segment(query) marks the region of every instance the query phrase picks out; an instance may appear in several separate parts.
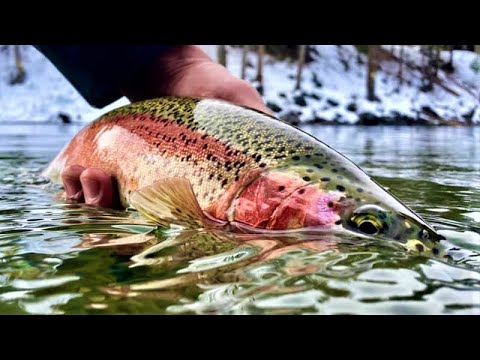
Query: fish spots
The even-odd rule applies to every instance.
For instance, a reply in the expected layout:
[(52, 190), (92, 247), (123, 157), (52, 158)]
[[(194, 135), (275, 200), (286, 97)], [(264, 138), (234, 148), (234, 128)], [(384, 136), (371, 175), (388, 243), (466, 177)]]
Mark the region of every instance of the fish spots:
[(298, 192), (301, 196), (302, 195), (305, 193), (305, 189), (303, 188), (301, 189), (299, 189)]
[(278, 192), (279, 191), (281, 192), (285, 190), (285, 186), (281, 185), (283, 186), (279, 186), (278, 188)]
[(306, 169), (306, 172), (311, 174), (312, 172), (313, 174), (314, 170), (310, 168)]
[(342, 224), (342, 220), (340, 220), (342, 219), (338, 220), (334, 223), (337, 225), (341, 225)]
[(300, 159), (300, 157), (298, 156), (294, 156), (293, 155), (292, 160), (297, 161), (301, 160)]
[(330, 202), (329, 201), (327, 205), (329, 208), (333, 208), (334, 207), (334, 203), (331, 201)]
[(340, 185), (337, 185), (336, 188), (338, 191), (344, 192), (346, 190), (344, 186)]
[(314, 164), (314, 168), (315, 167), (318, 169), (323, 169), (323, 166), (320, 164)]
[(322, 177), (320, 180), (323, 182), (329, 182), (331, 179), (328, 177)]
[(307, 182), (311, 181), (311, 178), (307, 176), (305, 176), (304, 175), (303, 180)]
[(363, 193), (365, 191), (361, 188), (357, 188), (356, 191), (360, 193)]
[(333, 168), (330, 170), (334, 173), (338, 173), (338, 169), (334, 168)]

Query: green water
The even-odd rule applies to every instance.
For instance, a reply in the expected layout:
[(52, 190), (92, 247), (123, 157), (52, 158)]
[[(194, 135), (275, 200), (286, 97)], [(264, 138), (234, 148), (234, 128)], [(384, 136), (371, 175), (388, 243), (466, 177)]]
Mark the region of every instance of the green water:
[(0, 313), (5, 314), (479, 314), (480, 307), (480, 128), (350, 127), (309, 127), (305, 129), (350, 158), (432, 224), (447, 238), (450, 260), (434, 259), (408, 253), (394, 245), (375, 242), (349, 242), (336, 244), (327, 237), (299, 243), (293, 239), (276, 239), (263, 236), (237, 236), (191, 232), (159, 232), (136, 246), (107, 246), (123, 237), (153, 230), (136, 212), (107, 210), (82, 205), (66, 204), (57, 196), (59, 189), (38, 177), (39, 173), (71, 137), (80, 129), (76, 126), (38, 125), (0, 125)]

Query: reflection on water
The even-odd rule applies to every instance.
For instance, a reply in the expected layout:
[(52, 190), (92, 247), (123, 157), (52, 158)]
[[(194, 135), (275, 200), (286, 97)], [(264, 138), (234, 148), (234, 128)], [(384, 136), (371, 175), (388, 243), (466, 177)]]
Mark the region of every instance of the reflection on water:
[(480, 132), (478, 128), (343, 127), (312, 127), (304, 128), (350, 158), (436, 227), (447, 238), (450, 260), (430, 258), (408, 253), (394, 244), (356, 239), (298, 236), (270, 237), (266, 235), (241, 235), (156, 229), (135, 212), (100, 209), (83, 205), (65, 204), (58, 194), (59, 188), (40, 179), (38, 175), (56, 153), (79, 128), (49, 125), (20, 127), (2, 125), (0, 135), (0, 313), (15, 314), (378, 314), (480, 314), (480, 152), (479, 148)]

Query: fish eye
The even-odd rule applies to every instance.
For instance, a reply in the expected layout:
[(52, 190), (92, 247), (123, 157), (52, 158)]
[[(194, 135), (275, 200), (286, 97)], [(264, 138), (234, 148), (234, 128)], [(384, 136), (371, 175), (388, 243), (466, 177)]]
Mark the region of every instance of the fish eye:
[(375, 223), (371, 221), (367, 220), (362, 222), (358, 225), (358, 229), (362, 232), (371, 235), (377, 234), (379, 231), (379, 229)]
[(364, 205), (356, 210), (353, 215), (349, 222), (351, 226), (357, 229), (364, 234), (373, 235), (380, 233), (383, 228), (382, 222), (381, 218), (385, 218), (385, 211), (381, 207), (374, 205)]
[(350, 225), (357, 229), (361, 232), (370, 235), (374, 235), (380, 233), (382, 228), (382, 224), (379, 218), (372, 214), (358, 214), (353, 216), (350, 220)]

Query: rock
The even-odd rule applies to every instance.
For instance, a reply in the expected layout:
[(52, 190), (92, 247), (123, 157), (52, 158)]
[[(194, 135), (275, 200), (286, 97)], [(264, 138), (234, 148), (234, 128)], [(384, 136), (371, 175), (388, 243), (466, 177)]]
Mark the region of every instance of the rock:
[(357, 58), (357, 64), (360, 65), (364, 65), (365, 63), (362, 59), (360, 55), (358, 53)]
[(432, 83), (429, 83), (425, 84), (420, 87), (420, 91), (427, 93), (427, 92), (431, 92), (433, 89), (433, 85)]
[(266, 104), (273, 112), (278, 113), (282, 111), (282, 108), (275, 103), (271, 102), (268, 102), (268, 100)]
[(314, 73), (313, 72), (312, 80), (314, 84), (317, 88), (321, 88), (323, 85), (319, 80), (317, 77), (318, 76)]
[(337, 107), (339, 104), (340, 103), (335, 100), (331, 99), (327, 99), (326, 102), (333, 107)]
[(348, 72), (350, 69), (349, 63), (344, 59), (340, 59), (341, 64), (345, 67), (344, 68), (345, 72)]
[(380, 124), (380, 119), (372, 113), (366, 112), (367, 113), (362, 113), (359, 115), (359, 119), (358, 124), (363, 125), (371, 126)]
[(306, 99), (305, 101), (305, 97), (302, 93), (301, 95), (294, 96), (293, 100), (296, 105), (304, 107), (307, 106)]
[(309, 93), (311, 94), (305, 94), (305, 97), (308, 97), (316, 100), (320, 100), (321, 98), (322, 97), (314, 93)]
[(58, 115), (58, 119), (64, 123), (64, 124), (68, 124), (72, 122), (71, 119), (70, 115), (69, 115), (65, 113), (60, 112)]
[(442, 64), (440, 68), (444, 71), (450, 74), (452, 74), (455, 70), (453, 64), (451, 62), (447, 62), (447, 63)]
[(264, 95), (263, 90), (264, 92), (263, 86), (259, 85), (256, 85), (255, 87), (259, 94), (263, 96)]
[(425, 114), (434, 118), (438, 119), (440, 118), (438, 114), (429, 106), (422, 106), (421, 111)]
[(357, 103), (349, 103), (346, 108), (348, 111), (352, 112), (356, 112), (358, 109), (357, 105), (355, 104)]
[(299, 116), (301, 113), (296, 111), (292, 111), (281, 117), (282, 120), (287, 122), (293, 125), (298, 125), (300, 121), (299, 120)]
[(472, 124), (472, 121), (476, 108), (473, 108), (470, 112), (463, 114), (462, 113), (462, 117), (466, 120), (468, 124)]

